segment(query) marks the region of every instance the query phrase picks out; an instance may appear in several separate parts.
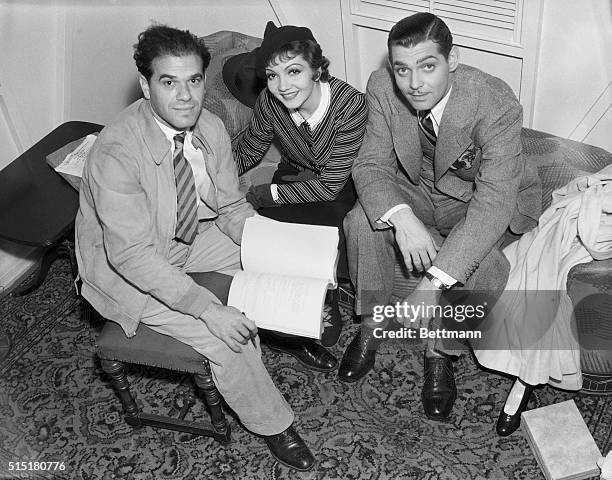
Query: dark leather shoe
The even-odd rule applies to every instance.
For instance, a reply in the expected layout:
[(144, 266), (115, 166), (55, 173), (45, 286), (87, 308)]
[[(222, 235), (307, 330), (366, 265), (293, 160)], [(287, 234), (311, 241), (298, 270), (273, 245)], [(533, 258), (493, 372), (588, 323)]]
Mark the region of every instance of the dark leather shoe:
[(297, 432), (291, 426), (279, 434), (263, 437), (270, 451), (277, 461), (289, 467), (302, 471), (310, 470), (315, 465), (315, 458)]
[(533, 386), (526, 385), (523, 397), (516, 412), (511, 415), (504, 412), (502, 407), (496, 426), (496, 431), (498, 435), (503, 437), (511, 435), (520, 425), (522, 412), (526, 409), (529, 400), (533, 391)]
[(327, 349), (310, 339), (299, 337), (282, 337), (275, 335), (267, 335), (261, 338), (264, 342), (272, 350), (288, 354), (296, 358), (299, 362), (312, 369), (323, 372), (333, 371), (337, 366), (337, 360)]
[(349, 383), (356, 382), (367, 374), (374, 367), (376, 351), (380, 343), (380, 339), (374, 337), (374, 330), (366, 327), (362, 326), (357, 334), (349, 344), (346, 349), (340, 364), (338, 375), (339, 380)]
[(332, 347), (338, 342), (342, 329), (342, 320), (339, 308), (338, 297), (338, 289), (334, 290), (330, 290), (327, 295), (326, 302), (329, 306), (331, 310), (329, 318), (326, 318), (324, 323), (325, 327), (321, 337), (321, 344), (325, 347)]
[(422, 400), (424, 411), (427, 417), (434, 420), (444, 420), (448, 418), (452, 410), (457, 394), (454, 376), (452, 361), (449, 357), (433, 356), (429, 356), (425, 355), (424, 366), (424, 380), (422, 392)]

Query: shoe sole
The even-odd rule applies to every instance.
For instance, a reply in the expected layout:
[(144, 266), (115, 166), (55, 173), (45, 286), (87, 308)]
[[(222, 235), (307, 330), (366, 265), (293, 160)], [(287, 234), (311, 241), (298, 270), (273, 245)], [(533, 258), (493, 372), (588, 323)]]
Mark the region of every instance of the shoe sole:
[(316, 461), (309, 467), (305, 469), (300, 468), (289, 464), (279, 458), (273, 454), (271, 450), (269, 450), (271, 455), (275, 460), (277, 462), (289, 468), (297, 471), (301, 471), (303, 472), (312, 470), (315, 466), (317, 462)]
[(430, 419), (431, 420), (442, 422), (449, 422), (451, 419), (451, 415), (449, 414), (448, 416), (444, 417), (435, 416), (431, 416), (426, 413), (425, 414), (426, 418)]
[(290, 356), (294, 358), (301, 364), (305, 366), (310, 369), (320, 372), (327, 373), (335, 371), (337, 369), (337, 365), (330, 369), (323, 368), (314, 366), (305, 362), (297, 356), (286, 351), (272, 346), (268, 345), (268, 348), (273, 351), (278, 353), (282, 353)]

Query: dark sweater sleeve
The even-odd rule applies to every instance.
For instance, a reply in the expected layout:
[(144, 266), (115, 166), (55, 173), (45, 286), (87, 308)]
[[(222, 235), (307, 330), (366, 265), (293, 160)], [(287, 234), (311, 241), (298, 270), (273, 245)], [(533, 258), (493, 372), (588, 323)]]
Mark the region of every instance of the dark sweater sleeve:
[(234, 159), (237, 165), (239, 175), (240, 175), (252, 168), (260, 162), (268, 149), (273, 140), (274, 136), (272, 117), (272, 112), (270, 95), (266, 88), (260, 94), (256, 102), (249, 125), (240, 139), (234, 150)]

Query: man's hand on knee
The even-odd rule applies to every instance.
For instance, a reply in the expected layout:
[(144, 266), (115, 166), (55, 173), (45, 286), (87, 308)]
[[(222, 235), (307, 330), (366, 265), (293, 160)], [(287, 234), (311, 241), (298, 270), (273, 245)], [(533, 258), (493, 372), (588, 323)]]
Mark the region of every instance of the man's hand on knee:
[(420, 219), (409, 209), (401, 209), (396, 212), (389, 218), (389, 222), (394, 226), (395, 232), (395, 238), (403, 257), (405, 263), (408, 268), (414, 267), (415, 270), (422, 272), (426, 270), (431, 266), (439, 248), (430, 233)]
[(248, 318), (237, 309), (233, 307), (211, 303), (200, 317), (204, 322), (212, 334), (227, 344), (230, 349), (237, 353), (242, 351), (241, 345), (245, 345), (249, 341), (257, 336), (257, 328), (254, 322)]

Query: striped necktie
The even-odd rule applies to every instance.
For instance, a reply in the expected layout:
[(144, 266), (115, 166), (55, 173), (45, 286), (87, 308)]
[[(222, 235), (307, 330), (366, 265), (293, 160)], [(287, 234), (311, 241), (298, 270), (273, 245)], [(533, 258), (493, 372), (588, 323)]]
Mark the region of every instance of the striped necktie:
[(175, 151), (174, 154), (174, 167), (177, 195), (177, 222), (175, 232), (175, 238), (187, 244), (191, 244), (195, 238), (197, 231), (197, 201), (195, 183), (193, 172), (190, 165), (185, 158), (183, 152), (183, 146), (185, 138), (185, 132), (174, 136)]
[(418, 111), (418, 122), (421, 129), (425, 136), (434, 147), (436, 146), (437, 135), (436, 135), (430, 113), (430, 110)]

